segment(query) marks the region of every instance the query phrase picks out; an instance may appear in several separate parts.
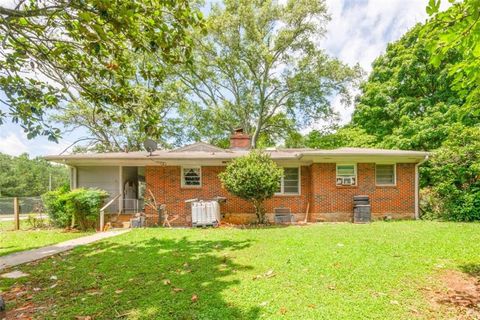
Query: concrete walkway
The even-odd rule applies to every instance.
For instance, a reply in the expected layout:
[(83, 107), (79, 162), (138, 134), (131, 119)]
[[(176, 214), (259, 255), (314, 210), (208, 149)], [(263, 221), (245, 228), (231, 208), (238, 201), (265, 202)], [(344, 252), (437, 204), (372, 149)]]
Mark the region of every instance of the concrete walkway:
[(103, 232), (70, 240), (41, 248), (23, 251), (0, 257), (0, 271), (12, 267), (22, 264), (34, 261), (60, 253), (66, 251), (70, 250), (78, 246), (92, 243), (104, 239), (116, 236), (130, 231), (130, 229), (125, 229), (121, 230), (116, 230)]

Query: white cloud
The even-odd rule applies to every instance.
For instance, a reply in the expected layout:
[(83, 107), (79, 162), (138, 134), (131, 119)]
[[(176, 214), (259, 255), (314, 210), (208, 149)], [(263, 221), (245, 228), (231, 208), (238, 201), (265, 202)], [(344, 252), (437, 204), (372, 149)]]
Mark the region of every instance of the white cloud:
[(8, 134), (4, 136), (0, 136), (0, 152), (16, 156), (29, 151), (26, 142), (22, 141), (23, 139), (16, 134), (14, 133), (8, 133)]
[(71, 135), (62, 139), (57, 143), (50, 141), (45, 136), (39, 136), (29, 140), (26, 135), (20, 127), (16, 124), (7, 122), (0, 126), (0, 152), (11, 155), (17, 156), (23, 153), (27, 153), (32, 157), (59, 154), (78, 137)]
[[(332, 19), (328, 25), (326, 37), (321, 42), (328, 53), (351, 65), (358, 63), (367, 72), (371, 72), (371, 63), (380, 55), (385, 52), (386, 44), (397, 40), (417, 23), (423, 23), (428, 17), (425, 10), (428, 1), (418, 0), (326, 0), (327, 6)], [(334, 109), (341, 114), (342, 124), (350, 120), (353, 107), (346, 108), (337, 101), (333, 101)], [(443, 10), (449, 5), (447, 1), (442, 1)]]

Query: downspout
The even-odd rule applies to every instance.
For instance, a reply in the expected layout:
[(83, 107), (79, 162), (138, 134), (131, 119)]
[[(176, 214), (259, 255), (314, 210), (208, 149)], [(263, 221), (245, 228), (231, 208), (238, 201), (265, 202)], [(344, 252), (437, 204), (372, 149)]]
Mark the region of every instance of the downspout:
[(419, 166), (428, 160), (429, 156), (427, 154), (424, 159), (415, 165), (415, 220), (418, 220), (419, 218)]

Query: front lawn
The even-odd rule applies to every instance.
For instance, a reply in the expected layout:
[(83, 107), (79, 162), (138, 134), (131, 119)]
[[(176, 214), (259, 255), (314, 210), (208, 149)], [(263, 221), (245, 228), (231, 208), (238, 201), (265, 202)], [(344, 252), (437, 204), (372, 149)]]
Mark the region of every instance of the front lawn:
[(13, 221), (4, 222), (0, 222), (0, 256), (20, 251), (36, 248), (53, 244), (90, 234), (83, 232), (66, 232), (61, 229), (29, 230), (25, 221), (21, 220), (22, 229), (18, 231), (12, 231), (14, 225)]
[(449, 269), (464, 271), (480, 269), (480, 224), (420, 222), (379, 222), (369, 225), (337, 224), (318, 224), (313, 226), (258, 229), (139, 229), (89, 246), (77, 248), (69, 254), (54, 257), (36, 265), (19, 268), (31, 276), (15, 280), (2, 280), (0, 286), (8, 300), (8, 309), (26, 307), (38, 318), (72, 319), (83, 316), (90, 316), (94, 319), (321, 319), (400, 319), (449, 318), (453, 316), (432, 307), (424, 288), (434, 288), (439, 285), (437, 276)]

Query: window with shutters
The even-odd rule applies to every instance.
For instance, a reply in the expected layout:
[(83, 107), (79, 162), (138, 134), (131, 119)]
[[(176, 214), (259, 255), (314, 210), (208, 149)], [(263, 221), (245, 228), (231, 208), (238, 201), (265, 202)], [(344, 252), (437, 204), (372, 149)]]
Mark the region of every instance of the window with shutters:
[(376, 171), (376, 185), (382, 186), (395, 185), (396, 183), (396, 165), (394, 164), (376, 164), (375, 173)]
[(201, 168), (199, 167), (183, 167), (182, 170), (182, 187), (200, 187), (201, 185)]
[(300, 167), (283, 167), (284, 174), (281, 179), (279, 187), (276, 194), (281, 194), (290, 195), (288, 194), (296, 195), (300, 194)]

